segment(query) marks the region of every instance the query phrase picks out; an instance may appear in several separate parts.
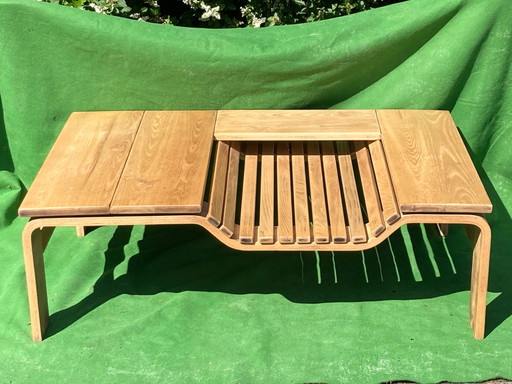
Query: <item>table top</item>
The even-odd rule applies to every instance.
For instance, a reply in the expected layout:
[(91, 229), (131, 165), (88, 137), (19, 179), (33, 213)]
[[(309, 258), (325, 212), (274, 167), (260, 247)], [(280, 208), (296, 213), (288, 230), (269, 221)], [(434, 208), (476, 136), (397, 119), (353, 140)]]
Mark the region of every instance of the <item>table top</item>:
[(95, 215), (152, 214), (196, 214), (202, 211), (204, 196), (210, 165), (210, 155), (214, 140), (231, 141), (341, 141), (350, 140), (367, 141), (382, 140), (386, 159), (400, 209), (405, 213), (422, 212), (485, 213), (491, 210), (491, 204), (449, 113), (445, 111), (388, 110), (252, 110), (248, 111), (133, 111), (75, 112), (70, 116), (32, 185), (19, 210), (20, 216), (41, 217)]
[(162, 213), (197, 213), (201, 212), (211, 149), (216, 111), (181, 112), (177, 111), (131, 111), (127, 112), (77, 112), (72, 114), (63, 129), (33, 183), (19, 210), (20, 216), (60, 216)]

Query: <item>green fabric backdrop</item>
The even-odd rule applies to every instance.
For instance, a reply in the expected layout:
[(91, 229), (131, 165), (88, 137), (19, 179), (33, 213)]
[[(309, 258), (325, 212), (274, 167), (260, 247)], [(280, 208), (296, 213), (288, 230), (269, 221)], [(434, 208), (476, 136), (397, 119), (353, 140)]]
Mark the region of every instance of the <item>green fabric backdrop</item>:
[[(432, 383), (439, 380), (470, 381), (499, 376), (512, 377), (512, 262), (510, 255), (512, 196), (512, 2), (508, 0), (415, 0), (347, 17), (309, 24), (261, 29), (204, 30), (146, 24), (34, 1), (0, 0), (0, 383), (110, 382), (141, 383), (301, 383), (306, 382), (373, 383), (400, 378)], [(79, 239), (72, 229), (58, 229), (48, 247), (46, 257), (51, 323), (45, 342), (31, 343), (20, 236), (26, 220), (15, 217), (18, 205), (71, 111), (82, 110), (179, 109), (220, 109), (224, 108), (402, 108), (449, 109), (461, 130), (493, 202), (495, 211), (489, 217), (493, 232), (487, 335), (484, 341), (473, 341), (468, 322), (470, 251), (462, 228), (454, 226), (444, 241), (429, 226), (408, 226), (372, 251), (353, 253), (242, 253), (226, 248), (199, 227), (100, 228)]]

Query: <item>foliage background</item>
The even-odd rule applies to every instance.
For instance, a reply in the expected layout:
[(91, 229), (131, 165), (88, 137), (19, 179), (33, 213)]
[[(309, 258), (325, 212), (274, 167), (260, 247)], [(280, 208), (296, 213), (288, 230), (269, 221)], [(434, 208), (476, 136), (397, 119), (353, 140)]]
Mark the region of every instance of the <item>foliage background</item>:
[(332, 18), (386, 5), (401, 2), (405, 0), (181, 0), (159, 1), (153, 0), (41, 0), (48, 2), (94, 11), (99, 13), (108, 14), (158, 23), (195, 27), (257, 27), (308, 22)]

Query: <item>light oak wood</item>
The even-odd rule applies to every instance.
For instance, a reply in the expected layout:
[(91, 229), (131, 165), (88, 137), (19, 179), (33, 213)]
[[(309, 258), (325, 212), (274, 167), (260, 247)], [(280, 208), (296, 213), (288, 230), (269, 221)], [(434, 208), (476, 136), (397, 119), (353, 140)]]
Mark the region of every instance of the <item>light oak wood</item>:
[(261, 167), (260, 202), (259, 235), (259, 241), (263, 244), (274, 243), (274, 143), (270, 142), (266, 142), (262, 144)]
[(209, 210), (206, 218), (213, 224), (218, 227), (222, 221), (226, 183), (229, 158), (229, 143), (220, 141), (217, 145), (216, 159), (210, 195), (209, 206)]
[[(222, 243), (231, 248), (242, 251), (315, 251), (357, 251), (371, 249), (379, 244), (395, 232), (403, 225), (419, 223), (428, 224), (444, 223), (449, 224), (466, 224), (472, 226), (482, 227), (488, 224), (483, 217), (472, 214), (405, 214), (395, 223), (386, 227), (385, 233), (377, 237), (369, 236), (368, 241), (364, 243), (355, 243), (351, 240), (346, 243), (336, 243), (317, 244), (312, 242), (304, 244), (296, 242), (289, 244), (282, 244), (277, 242), (264, 244), (259, 241), (249, 244), (241, 243), (238, 238), (240, 226), (236, 225), (234, 235), (230, 238), (211, 223), (205, 218), (206, 210), (200, 214), (144, 215), (136, 215), (110, 216), (37, 218), (30, 221), (27, 226), (33, 230), (47, 227), (74, 226), (80, 225), (91, 226), (107, 226), (158, 225), (191, 224), (201, 226)], [(254, 229), (259, 230), (258, 225)]]
[(81, 226), (77, 226), (76, 229), (76, 233), (78, 237), (84, 237), (85, 235), (85, 227)]
[(376, 182), (374, 177), (373, 170), (368, 149), (366, 143), (359, 141), (354, 144), (358, 166), (365, 203), (366, 211), (368, 218), (368, 225), (373, 236), (377, 236), (384, 231), (385, 225), (381, 211), (380, 200)]
[(254, 231), (255, 225), (255, 217), (257, 185), (258, 153), (258, 143), (252, 142), (247, 144), (247, 147), (245, 157), (244, 178), (243, 183), (240, 219), (240, 235), (239, 233), (240, 242), (249, 244), (255, 241)]
[(381, 138), (380, 128), (374, 110), (226, 110), (218, 112), (214, 136), (216, 140), (265, 141), (348, 140), (377, 140)]
[(311, 233), (309, 215), (307, 189), (307, 184), (305, 170), (305, 163), (304, 146), (302, 142), (291, 142), (292, 154), (292, 168), (293, 190), (294, 210), (295, 232), (297, 243), (302, 244), (311, 243)]
[[(146, 112), (137, 134), (137, 113), (106, 113), (102, 122), (93, 114), (72, 116), (37, 178), (48, 180), (60, 162), (57, 156), (64, 156), (70, 163), (67, 169), (81, 170), (83, 164), (101, 163), (90, 166), (92, 178), (101, 181), (110, 170), (113, 179), (106, 183), (111, 196), (129, 196), (130, 201), (124, 205), (111, 205), (122, 209), (117, 215), (104, 204), (89, 203), (97, 197), (77, 196), (56, 209), (46, 197), (47, 187), (34, 183), (29, 194), (42, 197), (30, 197), (19, 212), (50, 215), (30, 220), (22, 233), (33, 340), (41, 340), (49, 321), (43, 254), (54, 227), (72, 225), (83, 236), (85, 226), (193, 224), (201, 226), (227, 246), (244, 251), (359, 251), (375, 247), (403, 225), (414, 223), (437, 224), (441, 229), (450, 224), (465, 224), (473, 249), (470, 312), (470, 322), (476, 339), (485, 337), (485, 317), (491, 231), (485, 219), (471, 210), (491, 210), (482, 186), (467, 187), (477, 176), (473, 168), (459, 172), (457, 167), (470, 161), (449, 115), (432, 111), (378, 111), (383, 130), (384, 151), (379, 141), (353, 143), (354, 154), (346, 142), (317, 142), (318, 138), (307, 142), (264, 142), (258, 155), (258, 143), (218, 142), (209, 202), (202, 202), (216, 112), (177, 112)], [(140, 181), (148, 178), (147, 185), (148, 196), (139, 201), (140, 192), (127, 189), (130, 180)], [(364, 222), (357, 190), (358, 176), (363, 192), (369, 222)], [(289, 118), (289, 123), (307, 125), (312, 115), (305, 112)], [(119, 144), (117, 154), (108, 154), (111, 164), (98, 154), (106, 144), (108, 149), (115, 143)], [(100, 136), (81, 135), (85, 142), (76, 141), (71, 132), (82, 134), (83, 127), (88, 127)], [(453, 183), (443, 190), (440, 186), (423, 184), (437, 176), (444, 182)], [(68, 179), (73, 183), (88, 183), (84, 174), (77, 171), (77, 177)], [(422, 186), (436, 196), (426, 199), (417, 191)], [(241, 204), (240, 221), (236, 223), (236, 209), (238, 200)], [(410, 197), (419, 196), (417, 205), (407, 203)], [(162, 192), (153, 195), (150, 190), (157, 184)], [(130, 140), (122, 134), (127, 126), (132, 135)], [(368, 111), (349, 111), (364, 118)], [(403, 156), (405, 165), (395, 165), (399, 156)], [(242, 181), (239, 174), (239, 164), (244, 165)], [(404, 149), (394, 154), (400, 140)], [(420, 139), (412, 135), (417, 124)], [(243, 183), (241, 196), (237, 196), (239, 183)], [(184, 183), (179, 174), (187, 175), (189, 181)], [(84, 191), (78, 184), (68, 189)], [(460, 203), (454, 203), (457, 193), (461, 194)], [(433, 212), (417, 213), (417, 209), (427, 209)], [(353, 156), (356, 160), (358, 172), (354, 172)], [(258, 180), (258, 158), (262, 166)], [(313, 217), (313, 232), (310, 223), (310, 209)], [(158, 199), (163, 196), (167, 201), (161, 205)], [(322, 127), (310, 125), (311, 132)], [(301, 140), (301, 133), (290, 140)], [(70, 152), (84, 154), (75, 158)], [(411, 192), (403, 191), (412, 184)], [(177, 150), (169, 152), (169, 144)], [(105, 201), (102, 189), (98, 194)], [(470, 210), (459, 214), (458, 209)], [(98, 215), (98, 207), (104, 210)], [(173, 190), (182, 181), (182, 186)]]
[(383, 134), (382, 140), (397, 199), (402, 212), (491, 213), (492, 206), (449, 112), (445, 111), (385, 110), (378, 110), (377, 112)]
[(350, 231), (350, 240), (356, 243), (365, 243), (368, 239), (361, 211), (361, 209), (352, 162), (351, 155), (347, 142), (338, 142), (337, 147), (339, 167), (342, 181), (343, 192)]
[(200, 213), (203, 200), (214, 126), (216, 115), (216, 111), (146, 111), (112, 202), (110, 211), (114, 214), (174, 213)]
[(382, 211), (384, 219), (388, 224), (391, 224), (400, 218), (400, 212), (396, 200), (393, 187), (386, 160), (383, 150), (381, 141), (374, 141), (367, 144), (370, 151), (372, 164), (378, 188), (378, 193), (382, 207)]
[(340, 185), (340, 181), (335, 153), (332, 142), (322, 142), (321, 144), (323, 171), (324, 169), (325, 185), (325, 189), (327, 200), (327, 208), (332, 238), (333, 243), (343, 243), (348, 241), (348, 234), (343, 210), (342, 195)]
[(132, 112), (75, 112), (70, 116), (22, 203), (18, 211), (20, 216), (31, 216), (29, 217), (108, 214), (110, 203), (143, 115), (142, 110)]
[(483, 339), (485, 335), (486, 299), (487, 294), (490, 257), (491, 235), (491, 231), (489, 226), (484, 219), (478, 226), (472, 225), (466, 225), (466, 230), (473, 248), (471, 283), (470, 316), (470, 322), (476, 339)]
[(30, 315), (32, 335), (33, 341), (41, 341), (47, 328), (49, 321), (49, 315), (47, 293), (43, 255), (44, 251), (54, 229), (53, 227), (43, 227), (35, 228), (27, 226), (22, 235), (22, 240), (25, 268)]
[(206, 218), (206, 211), (200, 215), (159, 215), (68, 217), (40, 218), (30, 221), (26, 226), (23, 233), (24, 250), (33, 337), (34, 340), (42, 340), (48, 320), (46, 289), (42, 256), (43, 248), (37, 245), (42, 243), (38, 234), (32, 236), (32, 232), (45, 231), (54, 227), (61, 226), (150, 225), (189, 224), (201, 225), (220, 241), (230, 247), (244, 251), (356, 251), (368, 249), (377, 246), (401, 226), (406, 224), (417, 223), (435, 224), (436, 223), (464, 224), (476, 235), (471, 235), (475, 245), (473, 257), (473, 271), (471, 295), (471, 325), (476, 339), (483, 338), (485, 327), (485, 303), (488, 274), (490, 238), (490, 229), (484, 218), (471, 214), (405, 214), (398, 220), (386, 228), (385, 234), (378, 237), (370, 237), (367, 243), (359, 243), (349, 242), (342, 244), (329, 243), (324, 245), (315, 243), (303, 244), (296, 242), (292, 244), (283, 244), (279, 243), (265, 244), (258, 242), (251, 244), (242, 244), (235, 237), (229, 238), (210, 222)]
[(223, 232), (229, 237), (233, 235), (235, 226), (236, 200), (238, 181), (239, 168), (240, 154), (240, 142), (233, 142), (230, 147), (229, 156), (229, 162), (226, 182), (226, 186), (224, 208), (221, 230)]
[(326, 205), (325, 198), (324, 185), (322, 171), (321, 157), (318, 142), (308, 142), (307, 147), (308, 155), (307, 153), (309, 176), (309, 182), (311, 202), (313, 222), (313, 230), (314, 240), (317, 244), (328, 243), (330, 239)]
[(291, 182), (290, 148), (288, 142), (279, 142), (277, 145), (277, 193), (278, 230), (277, 228), (278, 241), (283, 244), (289, 244), (294, 242), (293, 225), (292, 189)]

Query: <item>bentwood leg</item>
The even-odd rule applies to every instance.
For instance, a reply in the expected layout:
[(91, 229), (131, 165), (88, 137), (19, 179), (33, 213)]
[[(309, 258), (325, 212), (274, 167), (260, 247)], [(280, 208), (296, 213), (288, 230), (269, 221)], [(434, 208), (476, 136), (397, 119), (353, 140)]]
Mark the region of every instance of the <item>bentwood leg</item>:
[(491, 231), (489, 226), (485, 219), (481, 218), (479, 225), (466, 225), (466, 230), (473, 247), (472, 272), (471, 278), (470, 321), (473, 332), (476, 339), (483, 339), (485, 334), (486, 299), (487, 293), (490, 255), (491, 237)]
[(85, 236), (85, 227), (83, 226), (76, 226), (76, 235), (79, 237), (81, 237)]
[(48, 325), (49, 318), (47, 294), (44, 267), (43, 253), (53, 231), (54, 227), (34, 228), (29, 223), (25, 228), (23, 234), (23, 248), (27, 285), (32, 335), (33, 341), (41, 341)]

